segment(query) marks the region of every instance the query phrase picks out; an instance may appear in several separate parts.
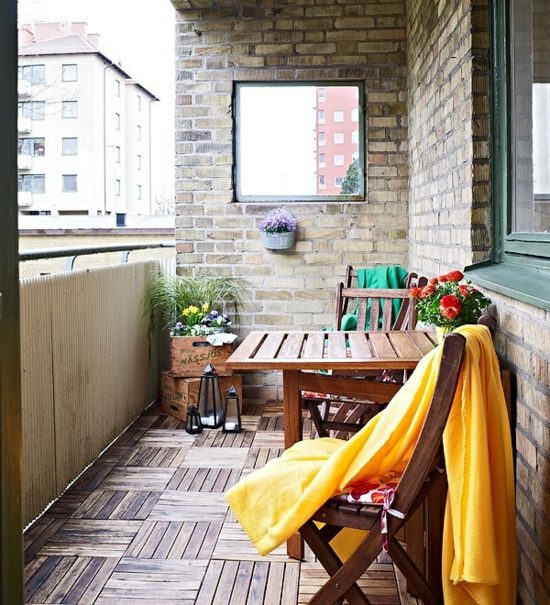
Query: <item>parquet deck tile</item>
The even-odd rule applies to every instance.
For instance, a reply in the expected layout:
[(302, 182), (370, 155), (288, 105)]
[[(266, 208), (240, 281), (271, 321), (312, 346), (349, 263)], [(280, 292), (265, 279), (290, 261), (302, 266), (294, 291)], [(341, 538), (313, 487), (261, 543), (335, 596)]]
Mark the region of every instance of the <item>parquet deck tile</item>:
[[(269, 402), (261, 405), (244, 404), (242, 419), (244, 430), (241, 434), (225, 434), (220, 430), (206, 430), (198, 435), (188, 436), (181, 421), (162, 412), (158, 404), (151, 406), (117, 439), (25, 533), (26, 605), (62, 604), (70, 605), (304, 605), (324, 581), (325, 573), (306, 547), (306, 560), (301, 563), (288, 559), (284, 544), (266, 557), (260, 557), (229, 509), (223, 494), (241, 478), (283, 452), (282, 406)], [(369, 597), (373, 605), (422, 605), (420, 601), (404, 593), (403, 578), (395, 575), (392, 564), (380, 559), (360, 581), (370, 589)], [(311, 422), (304, 417), (304, 433), (307, 438), (312, 434)]]

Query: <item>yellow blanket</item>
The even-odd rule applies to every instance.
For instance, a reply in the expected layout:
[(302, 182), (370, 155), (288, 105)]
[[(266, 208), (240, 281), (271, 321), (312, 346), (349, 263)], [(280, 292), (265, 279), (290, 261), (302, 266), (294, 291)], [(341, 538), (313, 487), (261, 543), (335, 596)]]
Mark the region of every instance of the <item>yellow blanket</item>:
[[(463, 326), (458, 329), (467, 339), (464, 365), (444, 437), (444, 443), (449, 482), (449, 491), (445, 519), (443, 555), (443, 584), (446, 605), (514, 605), (515, 599), (516, 573), (514, 483), (510, 432), (498, 365), (489, 331), (484, 326)], [(236, 517), (260, 553), (264, 555), (289, 538), (331, 496), (348, 490), (355, 484), (405, 467), (416, 442), (432, 396), (439, 366), (442, 346), (423, 358), (407, 382), (386, 408), (348, 442), (329, 437), (299, 442), (262, 468), (244, 478), (226, 493), (226, 497)]]

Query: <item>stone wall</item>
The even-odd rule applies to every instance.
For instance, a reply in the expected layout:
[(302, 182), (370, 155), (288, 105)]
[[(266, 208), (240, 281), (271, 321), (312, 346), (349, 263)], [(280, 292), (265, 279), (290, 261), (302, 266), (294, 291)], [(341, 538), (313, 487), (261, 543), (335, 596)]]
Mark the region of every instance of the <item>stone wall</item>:
[[(463, 0), (453, 3), (414, 0), (408, 3), (408, 62), (410, 158), (410, 206), (409, 211), (410, 267), (426, 274), (436, 274), (489, 258), (491, 239), (490, 143), (488, 113), (489, 109), (489, 11), (487, 2)], [(497, 348), (504, 363), (511, 367), (517, 379), (517, 418), (515, 425), (517, 490), (517, 526), (519, 561), (519, 601), (525, 605), (537, 605), (550, 601), (550, 518), (550, 388), (548, 343), (550, 339), (550, 313), (487, 290), (496, 307), (499, 321)]]

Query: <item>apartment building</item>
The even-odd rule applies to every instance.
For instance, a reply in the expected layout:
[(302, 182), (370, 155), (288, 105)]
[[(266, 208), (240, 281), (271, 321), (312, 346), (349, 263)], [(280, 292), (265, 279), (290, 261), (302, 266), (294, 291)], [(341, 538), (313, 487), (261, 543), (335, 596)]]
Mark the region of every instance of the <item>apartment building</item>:
[(126, 214), (152, 214), (151, 175), (151, 105), (157, 98), (98, 49), (99, 35), (87, 33), (87, 23), (36, 23), (23, 26), (19, 32), (19, 68), (18, 163), (19, 185), (18, 203), (20, 212), (27, 214), (77, 214), (82, 215), (115, 214), (123, 218)]

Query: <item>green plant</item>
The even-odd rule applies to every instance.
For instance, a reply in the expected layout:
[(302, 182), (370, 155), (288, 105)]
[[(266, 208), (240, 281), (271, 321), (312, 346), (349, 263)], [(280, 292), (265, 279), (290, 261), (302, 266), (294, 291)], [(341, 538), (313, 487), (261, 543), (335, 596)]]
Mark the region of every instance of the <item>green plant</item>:
[[(227, 310), (231, 309), (234, 318), (238, 320), (239, 310), (249, 297), (249, 284), (241, 278), (232, 276), (195, 275), (187, 276), (177, 276), (160, 272), (153, 277), (149, 293), (149, 303), (152, 325), (160, 320), (164, 328), (175, 328), (177, 321), (187, 326), (192, 318), (199, 325), (205, 318), (209, 310), (218, 309), (221, 315)], [(190, 318), (189, 308), (197, 308), (197, 313)], [(183, 311), (187, 311), (187, 316), (183, 315)]]
[(470, 282), (460, 283), (464, 276), (461, 271), (454, 270), (446, 274), (431, 278), (428, 284), (422, 288), (411, 288), (409, 295), (417, 299), (416, 304), (418, 319), (424, 323), (445, 328), (450, 330), (465, 324), (475, 324), (491, 301), (478, 290), (472, 286)]

